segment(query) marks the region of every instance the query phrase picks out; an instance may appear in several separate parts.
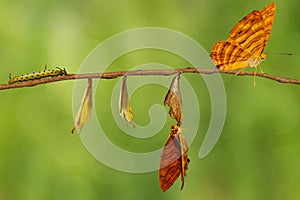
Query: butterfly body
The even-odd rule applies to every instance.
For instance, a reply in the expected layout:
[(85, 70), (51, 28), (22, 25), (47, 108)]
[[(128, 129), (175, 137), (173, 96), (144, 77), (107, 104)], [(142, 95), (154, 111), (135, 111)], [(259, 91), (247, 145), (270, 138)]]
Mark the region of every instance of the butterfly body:
[(232, 70), (241, 69), (247, 67), (257, 67), (266, 57), (268, 53), (263, 53), (269, 38), (273, 23), (276, 9), (275, 4), (276, 3), (272, 3), (268, 5), (261, 11), (255, 10), (253, 11), (242, 19), (238, 23), (230, 32), (229, 37), (226, 41), (220, 41), (216, 43), (213, 47), (210, 55), (214, 64), (221, 70)]
[(263, 55), (262, 53), (260, 57), (258, 57), (252, 58), (248, 60), (249, 62), (249, 67), (258, 67), (256, 66), (260, 65), (261, 62), (265, 59), (267, 54), (263, 53)]

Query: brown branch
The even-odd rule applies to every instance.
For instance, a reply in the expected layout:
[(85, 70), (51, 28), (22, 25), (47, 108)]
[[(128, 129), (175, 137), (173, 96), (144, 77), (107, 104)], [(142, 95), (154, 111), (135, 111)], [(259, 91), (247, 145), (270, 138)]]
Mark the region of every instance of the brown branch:
[[(244, 71), (237, 74), (237, 71), (220, 71), (216, 69), (212, 69), (190, 68), (179, 68), (175, 69), (155, 70), (136, 70), (130, 71), (108, 72), (99, 73), (81, 74), (70, 74), (62, 76), (49, 77), (45, 78), (27, 81), (14, 83), (15, 84), (0, 84), (0, 90), (10, 89), (15, 88), (29, 87), (48, 83), (62, 81), (66, 80), (83, 79), (93, 78), (102, 79), (112, 79), (117, 78), (126, 74), (129, 76), (143, 76), (147, 75), (166, 76), (175, 74), (179, 72), (186, 73), (194, 73), (207, 74), (222, 73), (235, 75), (240, 76), (246, 76), (244, 75), (254, 76), (254, 72), (246, 72)], [(276, 81), (282, 83), (286, 83), (300, 85), (300, 80), (276, 76), (265, 73), (257, 73), (256, 76)]]

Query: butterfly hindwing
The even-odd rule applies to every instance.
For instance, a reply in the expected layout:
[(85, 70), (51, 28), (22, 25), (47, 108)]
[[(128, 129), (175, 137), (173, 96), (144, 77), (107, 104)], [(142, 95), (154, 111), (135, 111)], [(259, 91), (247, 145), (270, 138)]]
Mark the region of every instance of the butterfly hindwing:
[(212, 51), (211, 56), (214, 60), (214, 64), (221, 70), (231, 68), (235, 69), (242, 68), (248, 65), (248, 57), (251, 55), (246, 54), (246, 53), (242, 48), (227, 41), (220, 41), (222, 42), (217, 42), (214, 46)]

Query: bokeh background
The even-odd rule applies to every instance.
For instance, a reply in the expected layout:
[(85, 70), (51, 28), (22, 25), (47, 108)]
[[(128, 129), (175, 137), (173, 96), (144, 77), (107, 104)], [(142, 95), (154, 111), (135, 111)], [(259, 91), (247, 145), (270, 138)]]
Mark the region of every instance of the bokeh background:
[[(227, 97), (227, 115), (223, 132), (217, 144), (211, 153), (203, 159), (198, 159), (198, 153), (210, 120), (210, 97), (202, 78), (195, 74), (184, 74), (193, 86), (199, 99), (201, 119), (196, 139), (190, 146), (189, 155), (191, 162), (187, 174), (185, 188), (180, 192), (180, 179), (165, 194), (160, 190), (156, 171), (144, 174), (134, 174), (119, 172), (104, 165), (96, 160), (83, 145), (79, 137), (70, 133), (73, 126), (72, 99), (73, 80), (27, 88), (0, 91), (0, 200), (37, 199), (90, 199), (213, 199), (221, 200), (244, 199), (296, 199), (300, 192), (300, 102), (300, 87), (257, 78), (257, 86), (253, 87), (253, 77), (239, 77), (223, 74)], [(225, 1), (213, 0), (209, 1), (199, 0), (176, 1), (172, 0), (156, 1), (135, 0), (125, 1), (82, 1), (39, 1), (35, 0), (19, 1), (2, 0), (0, 4), (0, 83), (7, 83), (9, 73), (16, 75), (43, 70), (44, 65), (66, 67), (69, 72), (76, 73), (84, 59), (96, 45), (113, 35), (129, 29), (143, 27), (161, 27), (173, 29), (188, 35), (197, 41), (209, 52), (216, 41), (226, 39), (231, 28), (243, 17), (255, 9), (261, 9), (271, 2), (254, 0), (250, 2), (229, 0)], [(299, 49), (300, 33), (299, 9), (300, 4), (298, 0), (277, 0), (277, 11), (271, 36), (266, 51), (271, 52), (293, 52), (294, 56), (270, 55), (262, 64), (264, 71), (271, 74), (300, 79)], [(108, 106), (106, 110), (100, 105), (101, 112), (97, 115), (104, 125), (109, 138), (120, 147), (135, 152), (145, 152), (159, 148), (164, 144), (169, 133), (169, 119), (157, 135), (147, 141), (125, 136), (115, 124)], [(128, 70), (138, 65), (151, 62), (161, 63), (173, 67), (184, 67), (189, 64), (178, 56), (156, 50), (142, 50), (123, 56), (110, 65), (109, 71)], [(135, 114), (137, 124), (144, 125), (149, 124), (148, 108), (155, 103), (161, 104), (168, 89), (153, 85), (144, 87), (136, 92), (131, 99)], [(104, 80), (97, 98), (104, 105), (110, 105), (111, 90), (118, 80)]]

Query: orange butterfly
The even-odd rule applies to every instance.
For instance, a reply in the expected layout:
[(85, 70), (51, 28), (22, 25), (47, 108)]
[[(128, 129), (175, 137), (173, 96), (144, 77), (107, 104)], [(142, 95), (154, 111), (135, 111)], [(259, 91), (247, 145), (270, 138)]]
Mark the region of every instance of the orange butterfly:
[(188, 165), (190, 161), (187, 154), (188, 150), (188, 145), (185, 139), (182, 135), (182, 130), (179, 126), (173, 125), (175, 126), (171, 126), (171, 130), (170, 135), (163, 149), (161, 158), (160, 163), (159, 175), (160, 187), (164, 192), (170, 188), (174, 183), (181, 173), (181, 182), (182, 180), (181, 190), (183, 189), (184, 183), (184, 178), (186, 175), (186, 170), (188, 169)]
[(248, 67), (255, 67), (259, 66), (262, 61), (267, 57), (267, 53), (263, 53), (269, 38), (271, 31), (274, 19), (276, 7), (274, 2), (266, 6), (262, 11), (255, 10), (246, 16), (241, 20), (238, 23), (230, 32), (229, 37), (226, 41), (219, 41), (213, 46), (212, 51), (210, 55), (215, 65), (221, 70), (229, 70), (242, 69)]

